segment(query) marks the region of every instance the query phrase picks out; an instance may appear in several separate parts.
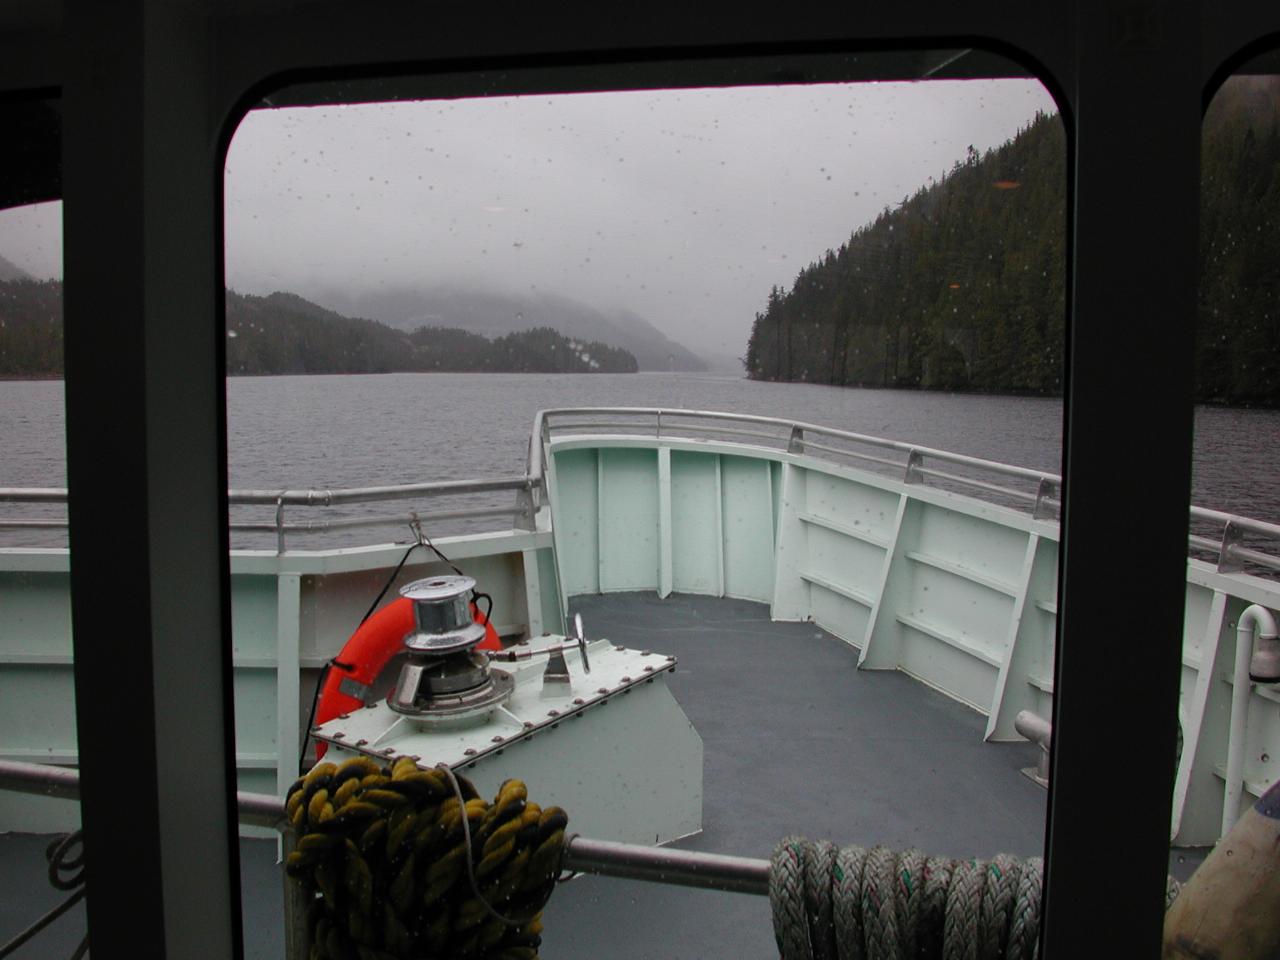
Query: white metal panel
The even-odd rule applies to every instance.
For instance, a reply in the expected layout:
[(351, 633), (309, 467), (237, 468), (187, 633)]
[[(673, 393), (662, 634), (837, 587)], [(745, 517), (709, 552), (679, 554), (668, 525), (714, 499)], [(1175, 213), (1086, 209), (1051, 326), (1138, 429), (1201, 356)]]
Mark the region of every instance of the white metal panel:
[(847, 531), (849, 535), (882, 545), (887, 542), (894, 529), (897, 514), (898, 496), (893, 492), (873, 484), (859, 481), (817, 469), (807, 469), (805, 473), (806, 487), (806, 513), (819, 520), (825, 520)]
[(294, 773), (292, 759), (299, 750), (301, 735), (298, 706), (300, 701), (299, 648), (301, 595), (301, 577), (296, 574), (282, 574), (277, 578), (276, 673), (276, 749), (278, 756), (275, 790), (277, 795), (283, 796), (292, 782)]
[(522, 552), (522, 563), (525, 582), (525, 590), (528, 630), (529, 636), (539, 636), (543, 633), (542, 592), (541, 579), (536, 551), (527, 550)]
[[(1175, 782), (1173, 828), (1175, 843), (1195, 845), (1215, 842), (1220, 833), (1224, 794), (1222, 782), (1214, 777), (1214, 767), (1219, 762), (1225, 763), (1229, 727), (1230, 689), (1223, 675), (1231, 671), (1234, 648), (1233, 632), (1228, 627), (1229, 596), (1221, 592), (1213, 592), (1206, 613), (1201, 622), (1200, 638), (1195, 655), (1184, 658), (1183, 697), (1184, 705), (1183, 747)], [(1198, 609), (1203, 605), (1195, 599), (1191, 605)], [(1204, 593), (1204, 588), (1195, 587), (1194, 592)]]
[(658, 580), (659, 544), (657, 453), (655, 449), (619, 448), (602, 448), (599, 452), (599, 587), (601, 591), (656, 590)]
[(671, 450), (664, 446), (658, 449), (659, 540), (659, 558), (658, 595), (663, 598), (669, 596), (674, 588), (673, 555), (672, 482)]
[(965, 514), (941, 505), (931, 505), (922, 511), (915, 550), (948, 564), (958, 571), (963, 570), (978, 579), (1010, 589), (1019, 582), (1025, 557), (1026, 533), (1019, 529), (992, 522), (984, 518)]
[(859, 646), (865, 634), (871, 608), (865, 600), (854, 599), (833, 585), (811, 580), (810, 589), (810, 601), (813, 621), (835, 636), (839, 637), (854, 646)]
[(803, 571), (844, 587), (854, 596), (875, 599), (885, 555), (885, 548), (846, 535), (827, 526), (801, 519), (808, 528), (806, 560)]
[(911, 565), (905, 554), (914, 546), (918, 535), (919, 515), (924, 505), (904, 495), (900, 498), (886, 549), (881, 575), (874, 596), (874, 604), (867, 626), (867, 634), (861, 649), (858, 666), (867, 669), (897, 669), (900, 664), (900, 647), (904, 628), (897, 618), (907, 609)]
[[(532, 798), (544, 805), (559, 804), (570, 814), (572, 830), (602, 839), (651, 844), (673, 840), (701, 830), (703, 742), (666, 686), (664, 672), (672, 662), (660, 654), (615, 648), (607, 641), (595, 641), (590, 648), (591, 674), (584, 674), (578, 652), (566, 653), (572, 683), (544, 685), (541, 676), (545, 660), (524, 661), (513, 669), (517, 684), (510, 700), (484, 721), (429, 726), (380, 706), (335, 719), (322, 727), (326, 738), (342, 733), (325, 757), (337, 761), (351, 753), (349, 745), (388, 759), (415, 755), (423, 765), (446, 763), (472, 779), (483, 796), (493, 796), (504, 779), (515, 777), (526, 782)], [(560, 636), (530, 646), (561, 642)]]
[(939, 642), (938, 636), (901, 622), (902, 634), (899, 649), (899, 669), (984, 714), (988, 708), (997, 672), (995, 666), (948, 642)]
[(806, 485), (804, 469), (791, 463), (781, 465), (781, 479), (778, 489), (777, 525), (774, 583), (770, 615), (772, 619), (782, 621), (796, 621), (805, 619), (810, 612), (809, 586), (800, 575), (807, 549), (807, 531), (799, 518), (806, 510)]
[[(0, 569), (0, 663), (6, 656), (38, 653), (72, 656), (69, 591), (69, 574), (65, 571), (41, 571), (22, 569)], [(1, 557), (0, 562), (8, 561), (15, 566), (19, 557)]]
[(772, 597), (774, 574), (774, 540), (772, 472), (769, 462), (734, 456), (721, 456), (722, 523), (724, 580), (723, 593), (729, 596), (768, 602)]
[(526, 781), (531, 797), (543, 805), (558, 804), (570, 815), (570, 830), (594, 838), (646, 844), (664, 843), (702, 831), (703, 743), (665, 683), (658, 679), (585, 714), (579, 720), (568, 720), (550, 733), (513, 745), (502, 755), (482, 760), (461, 769), (485, 796), (493, 797), (504, 780), (514, 776)]
[(564, 634), (564, 599), (558, 579), (558, 569), (553, 548), (542, 547), (535, 550), (541, 587), (542, 630)]
[(998, 741), (1022, 739), (1014, 728), (1014, 719), (1021, 710), (1030, 710), (1049, 720), (1038, 684), (1051, 685), (1056, 621), (1057, 569), (1057, 544), (1033, 533), (1029, 535), (1019, 593), (1015, 600), (1006, 657), (1002, 665), (985, 735), (985, 739)]
[(671, 502), (672, 586), (674, 591), (710, 595), (720, 595), (720, 499), (718, 485), (718, 456), (671, 450)]
[(555, 451), (550, 464), (554, 533), (562, 586), (566, 597), (584, 593), (597, 593), (600, 587), (599, 568), (599, 489), (597, 451), (568, 449)]

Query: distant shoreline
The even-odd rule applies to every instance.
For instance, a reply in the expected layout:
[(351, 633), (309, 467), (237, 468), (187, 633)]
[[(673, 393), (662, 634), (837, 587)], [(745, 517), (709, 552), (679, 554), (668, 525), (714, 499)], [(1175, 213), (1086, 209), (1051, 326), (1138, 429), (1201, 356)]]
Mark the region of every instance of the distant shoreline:
[[(383, 371), (300, 371), (269, 373), (255, 372), (241, 373), (235, 372), (226, 374), (231, 378), (261, 378), (293, 376), (374, 376), (403, 374), (422, 375), (445, 374), (487, 375), (496, 374), (517, 374), (535, 376), (576, 376), (631, 375), (638, 373), (664, 373), (668, 371), (538, 371), (516, 370), (387, 370)], [(0, 382), (53, 381), (62, 381), (66, 378), (61, 374), (0, 374)]]
[[(1026, 390), (987, 390), (975, 388), (963, 388), (941, 389), (877, 383), (872, 382), (839, 384), (812, 381), (759, 378), (748, 377), (744, 378), (759, 383), (796, 384), (834, 389), (897, 390), (907, 392), (946, 395), (1006, 397), (1055, 400), (1061, 401), (1065, 398), (1062, 392), (1049, 393)], [(1193, 406), (1258, 410), (1280, 409), (1280, 403), (1255, 402), (1243, 401), (1235, 402), (1221, 399), (1197, 398), (1193, 402)]]
[[(733, 374), (727, 371), (675, 371), (649, 370), (604, 372), (600, 371), (579, 371), (568, 373), (510, 370), (439, 370), (427, 371), (401, 370), (391, 371), (249, 373), (230, 373), (228, 378), (251, 379), (278, 377), (340, 376), (376, 376), (402, 374), (425, 376), (437, 374), (462, 375), (492, 375), (509, 374), (550, 377), (589, 377), (605, 375), (623, 375), (628, 376), (648, 374), (691, 376), (726, 376), (753, 382), (828, 388), (879, 391), (901, 391), (922, 394), (1018, 398), (1063, 401), (1062, 393), (1040, 393), (1031, 391), (962, 389), (946, 390), (872, 383), (834, 384), (795, 380), (776, 380), (749, 377), (744, 374)], [(1218, 399), (1196, 399), (1193, 406), (1226, 409), (1255, 410), (1280, 410), (1280, 405), (1254, 402), (1231, 402)], [(32, 382), (63, 381), (65, 377), (55, 374), (2, 374), (0, 382)]]

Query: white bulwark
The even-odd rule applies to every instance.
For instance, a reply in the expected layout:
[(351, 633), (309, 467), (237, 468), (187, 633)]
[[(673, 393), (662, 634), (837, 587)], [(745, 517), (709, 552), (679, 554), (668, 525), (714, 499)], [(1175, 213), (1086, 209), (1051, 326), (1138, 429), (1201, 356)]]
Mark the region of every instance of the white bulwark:
[[(493, 620), (504, 638), (542, 645), (561, 642), (569, 596), (622, 591), (682, 592), (760, 601), (776, 620), (811, 621), (858, 649), (861, 670), (900, 670), (986, 715), (986, 740), (1021, 739), (1013, 721), (1022, 710), (1051, 718), (1057, 621), (1058, 477), (813, 425), (687, 410), (593, 410), (546, 411), (535, 423), (526, 478), (519, 478), (512, 528), (436, 541), (494, 599)], [(535, 799), (570, 809), (576, 830), (593, 837), (654, 843), (696, 832), (701, 822), (701, 742), (665, 684), (666, 658), (596, 642), (589, 647), (591, 673), (569, 652), (571, 682), (557, 688), (541, 681), (542, 657), (511, 666), (519, 691), (482, 726), (425, 729), (382, 705), (333, 721), (319, 732), (336, 750), (418, 755), (424, 763), (449, 762), (489, 795), (506, 776), (526, 780)], [(1280, 694), (1273, 685), (1233, 680), (1238, 619), (1250, 604), (1280, 610), (1278, 526), (1194, 508), (1183, 637), (1115, 636), (1115, 644), (1141, 643), (1153, 658), (1180, 656), (1184, 671), (1179, 716), (1182, 736), (1170, 837), (1179, 845), (1209, 845), (1219, 837), (1228, 799), (1242, 808), (1280, 777)], [(365, 608), (405, 552), (403, 543), (320, 550), (286, 548), (282, 523), (277, 551), (234, 551), (231, 559), (237, 753), (240, 789), (280, 795), (298, 774), (299, 747), (318, 671), (343, 646)], [(67, 552), (60, 549), (0, 548), (0, 758), (75, 765)], [(0, 831), (64, 829), (75, 816), (75, 804), (0, 793)], [(1115, 603), (1143, 603), (1125, 592), (1124, 563), (1140, 562), (1140, 550), (1116, 550)], [(442, 564), (409, 563), (400, 581), (448, 571)], [(1125, 737), (1126, 703), (1096, 705), (1114, 716), (1115, 737)], [(1227, 771), (1233, 753), (1241, 781), (1228, 790)], [(0, 500), (20, 501), (32, 491), (0, 491)], [(346, 505), (359, 502), (359, 491), (339, 492)]]

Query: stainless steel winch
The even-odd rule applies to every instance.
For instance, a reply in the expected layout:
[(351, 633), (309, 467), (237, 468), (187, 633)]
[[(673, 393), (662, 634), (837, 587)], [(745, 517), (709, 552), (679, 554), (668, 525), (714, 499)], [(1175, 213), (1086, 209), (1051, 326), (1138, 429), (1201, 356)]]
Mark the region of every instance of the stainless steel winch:
[(415, 629), (403, 638), (406, 658), (387, 704), (393, 711), (423, 720), (458, 720), (487, 713), (510, 698), (515, 681), (507, 671), (491, 668), (487, 654), (475, 649), (486, 636), (485, 626), (473, 620), (469, 599), (477, 581), (462, 575), (432, 577), (412, 582), (399, 590), (413, 604)]
[(399, 592), (413, 603), (415, 629), (405, 636), (403, 642), (406, 658), (387, 703), (392, 710), (420, 721), (455, 721), (485, 715), (508, 700), (516, 685), (511, 673), (491, 666), (491, 660), (518, 661), (536, 655), (549, 657), (543, 683), (562, 684), (570, 681), (564, 650), (578, 649), (585, 672), (591, 672), (580, 615), (574, 619), (577, 635), (572, 642), (533, 650), (482, 651), (476, 649), (486, 636), (486, 626), (473, 620), (469, 598), (477, 582), (471, 577), (459, 575), (427, 577), (404, 586)]

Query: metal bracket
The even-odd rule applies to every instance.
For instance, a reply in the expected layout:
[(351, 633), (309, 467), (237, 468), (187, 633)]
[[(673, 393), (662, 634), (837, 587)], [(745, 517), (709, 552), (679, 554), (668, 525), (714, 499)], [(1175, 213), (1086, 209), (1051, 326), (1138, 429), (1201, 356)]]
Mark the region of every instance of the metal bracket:
[(517, 491), (516, 504), (517, 512), (514, 519), (514, 525), (516, 529), (531, 531), (536, 530), (536, 509), (531, 489), (527, 488)]
[(368, 686), (364, 684), (352, 677), (348, 676), (341, 679), (339, 685), (339, 692), (345, 695), (359, 699), (362, 701), (366, 700), (369, 690)]
[(410, 516), (409, 527), (415, 538), (415, 542), (421, 546), (426, 545), (426, 539), (421, 526), (421, 520), (416, 511), (411, 511)]
[(787, 452), (793, 454), (802, 454), (805, 452), (803, 438), (803, 428), (798, 425), (793, 425), (789, 436)]
[(587, 641), (586, 641), (582, 618), (580, 613), (575, 613), (574, 619), (575, 635), (573, 639), (577, 641), (585, 673), (590, 673), (591, 671), (587, 650)]
[(591, 673), (582, 619), (580, 614), (575, 614), (574, 621), (575, 635), (565, 638), (567, 642), (548, 651), (548, 661), (543, 674), (543, 684), (571, 683), (571, 676), (563, 651), (572, 646), (577, 646), (581, 656), (585, 673)]
[(556, 650), (550, 654), (543, 675), (543, 683), (562, 683), (567, 684), (571, 682), (568, 666), (562, 651)]
[(1234, 554), (1234, 548), (1243, 545), (1244, 531), (1232, 521), (1228, 521), (1224, 529), (1217, 568), (1218, 573), (1236, 573), (1244, 570), (1244, 563)]
[(924, 482), (923, 476), (919, 471), (923, 464), (923, 455), (917, 450), (913, 449), (909, 451), (905, 469), (904, 482), (908, 484), (919, 484)]
[(275, 520), (277, 539), (277, 555), (283, 555), (285, 551), (284, 503), (283, 497), (277, 497), (276, 503)]
[(1060, 496), (1055, 496), (1058, 491), (1059, 482), (1043, 476), (1039, 482), (1033, 514), (1033, 519), (1042, 520), (1058, 520), (1060, 516)]

